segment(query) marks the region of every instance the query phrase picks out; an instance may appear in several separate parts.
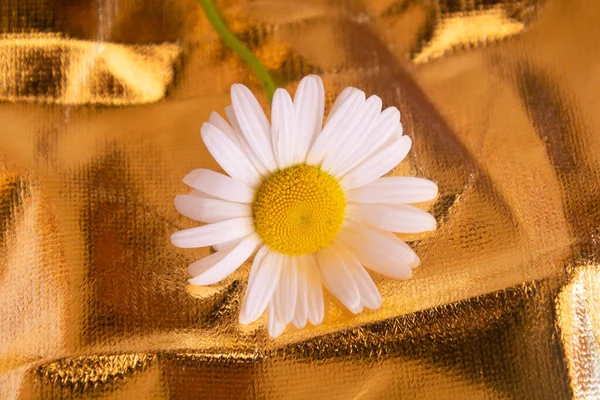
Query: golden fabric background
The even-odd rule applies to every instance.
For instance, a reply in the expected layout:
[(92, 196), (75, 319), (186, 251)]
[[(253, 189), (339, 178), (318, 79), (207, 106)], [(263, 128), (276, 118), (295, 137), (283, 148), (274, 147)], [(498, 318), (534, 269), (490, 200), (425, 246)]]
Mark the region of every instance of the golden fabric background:
[(217, 3), (231, 28), (261, 59), (280, 85), (293, 91), (302, 75), (315, 72), (324, 78), (328, 107), (342, 88), (353, 84), (401, 109), (406, 132), (413, 137), (413, 152), (395, 173), (431, 178), (439, 184), (441, 194), (432, 209), (440, 229), (410, 242), (424, 261), (411, 280), (403, 282), (374, 276), (385, 300), (382, 309), (353, 316), (330, 297), (324, 325), (299, 331), (291, 327), (277, 340), (268, 339), (263, 320), (247, 328), (236, 324), (248, 266), (212, 288), (186, 287), (187, 265), (208, 251), (175, 249), (167, 239), (172, 232), (195, 224), (174, 211), (173, 196), (186, 190), (180, 179), (193, 168), (217, 168), (200, 140), (199, 128), (213, 110), (220, 111), (229, 104), (228, 89), (233, 82), (246, 83), (266, 102), (255, 77), (220, 41), (194, 0), (0, 0), (0, 399), (92, 398), (96, 399), (189, 398), (350, 399), (591, 399), (600, 397), (600, 273), (598, 269), (600, 216), (600, 5), (596, 0), (222, 0)]

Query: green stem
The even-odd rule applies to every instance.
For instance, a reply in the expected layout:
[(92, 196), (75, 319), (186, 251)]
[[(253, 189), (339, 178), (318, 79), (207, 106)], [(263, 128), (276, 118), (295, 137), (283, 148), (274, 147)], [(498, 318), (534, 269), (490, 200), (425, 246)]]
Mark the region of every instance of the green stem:
[(204, 9), (206, 15), (212, 25), (226, 45), (238, 54), (246, 64), (250, 67), (260, 80), (263, 89), (270, 104), (275, 90), (274, 82), (267, 70), (257, 58), (233, 33), (229, 31), (227, 27), (219, 15), (211, 0), (198, 0)]

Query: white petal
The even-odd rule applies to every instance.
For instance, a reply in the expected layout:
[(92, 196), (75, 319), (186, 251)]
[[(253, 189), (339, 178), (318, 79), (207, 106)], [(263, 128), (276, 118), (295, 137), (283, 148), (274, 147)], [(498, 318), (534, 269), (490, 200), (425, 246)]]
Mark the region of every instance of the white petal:
[(312, 325), (318, 325), (322, 323), (324, 316), (324, 304), (322, 282), (320, 272), (315, 259), (314, 259), (313, 255), (303, 256), (302, 265), (305, 267), (307, 275), (307, 316)]
[(339, 240), (343, 242), (353, 253), (363, 265), (381, 274), (397, 279), (408, 279), (412, 274), (412, 268), (417, 267), (420, 261), (412, 249), (401, 240), (391, 233), (377, 230), (366, 225), (354, 223), (350, 221), (346, 221), (338, 236)]
[(261, 180), (261, 176), (248, 159), (235, 144), (235, 143), (216, 127), (208, 123), (203, 123), (201, 130), (202, 138), (208, 150), (221, 167), (233, 178), (245, 184), (250, 187), (256, 187)]
[(346, 197), (349, 202), (390, 204), (413, 203), (423, 202), (434, 199), (438, 193), (438, 188), (435, 183), (423, 178), (405, 177), (382, 177), (366, 185), (350, 190), (346, 193)]
[(359, 89), (352, 87), (346, 87), (338, 96), (334, 102), (334, 103), (331, 109), (328, 116), (328, 120), (332, 118), (339, 110), (342, 104), (354, 93), (359, 91)]
[[(401, 123), (399, 123), (396, 127), (394, 131), (394, 132), (393, 136), (396, 138), (401, 138), (399, 137), (403, 136), (403, 127)], [(393, 108), (395, 109), (395, 107), (390, 107)], [(399, 120), (398, 122), (400, 122)]]
[(211, 199), (217, 199), (217, 197), (211, 195), (200, 191), (195, 189), (193, 189), (186, 195), (197, 197)]
[(251, 279), (249, 279), (248, 286), (242, 305), (242, 309), (239, 318), (240, 324), (250, 324), (260, 317), (265, 310), (273, 295), (273, 293), (277, 286), (281, 270), (281, 264), (282, 258), (280, 254), (273, 252), (268, 252), (262, 259), (259, 265), (255, 260), (252, 266), (253, 273), (251, 270)]
[(219, 263), (232, 249), (227, 251), (216, 252), (205, 257), (193, 263), (188, 266), (188, 273), (193, 277), (197, 276), (211, 268), (215, 265)]
[(297, 328), (301, 329), (305, 327), (307, 322), (307, 295), (308, 273), (304, 255), (296, 258), (297, 268), (297, 297), (292, 322)]
[(391, 170), (401, 162), (409, 152), (411, 145), (411, 139), (407, 136), (402, 136), (401, 138), (389, 146), (384, 148), (379, 152), (351, 171), (340, 180), (340, 184), (344, 190), (347, 190), (362, 186), (369, 183), (385, 174)]
[(278, 165), (281, 169), (291, 166), (294, 162), (294, 149), (296, 145), (295, 118), (295, 110), (289, 93), (283, 89), (277, 89), (274, 95), (272, 105), (272, 122), (271, 131), (273, 143), (273, 147)]
[(273, 304), (275, 307), (275, 314), (281, 323), (288, 324), (292, 320), (295, 308), (297, 295), (297, 267), (295, 257), (287, 256), (283, 256), (283, 263), (279, 280), (277, 287), (273, 295)]
[(178, 231), (171, 235), (171, 241), (173, 245), (182, 248), (189, 248), (211, 246), (220, 243), (229, 241), (243, 237), (248, 235), (254, 231), (254, 225), (252, 217), (243, 217), (224, 221), (184, 230)]
[(265, 176), (269, 175), (269, 171), (258, 158), (254, 152), (250, 147), (239, 126), (233, 107), (230, 105), (225, 108), (225, 112), (230, 122), (234, 132), (236, 139), (239, 144), (240, 148), (250, 161), (256, 169), (261, 175)]
[(309, 75), (302, 79), (295, 94), (294, 101), (296, 128), (295, 126), (296, 144), (294, 148), (294, 163), (301, 163), (305, 161), (308, 150), (312, 144), (315, 137), (321, 130), (323, 117), (324, 95), (323, 84), (319, 76), (314, 75)]
[(367, 159), (371, 157), (376, 151), (382, 149), (391, 139), (398, 140), (402, 135), (402, 127), (400, 123), (400, 113), (396, 107), (389, 107), (380, 114), (377, 120), (369, 130), (365, 139), (359, 146), (355, 148), (351, 155), (348, 156), (344, 162), (334, 168), (331, 172), (335, 177), (340, 177), (357, 166), (361, 164)]
[(267, 329), (269, 334), (272, 338), (276, 338), (281, 335), (284, 330), (286, 325), (278, 320), (275, 314), (273, 301), (272, 299), (268, 306), (268, 322)]
[(209, 118), (208, 123), (216, 127), (224, 133), (239, 147), (240, 142), (234, 130), (224, 118), (216, 112), (212, 112)]
[(350, 309), (349, 309), (352, 313), (357, 314), (362, 313), (364, 309), (364, 307), (362, 303), (360, 303), (357, 307)]
[(257, 272), (259, 268), (258, 267), (262, 262), (265, 256), (269, 253), (270, 249), (265, 245), (263, 245), (258, 251), (254, 258), (252, 267), (249, 276), (248, 281), (248, 285), (249, 287), (251, 283), (256, 275), (256, 271)]
[(190, 218), (203, 222), (210, 223), (223, 221), (229, 219), (252, 216), (251, 206), (247, 204), (238, 203), (217, 199), (206, 198), (190, 195), (177, 195), (175, 198), (175, 208), (182, 214)]
[(346, 122), (349, 120), (364, 101), (365, 94), (362, 91), (356, 90), (341, 104), (335, 114), (329, 117), (321, 133), (316, 138), (308, 153), (306, 162), (310, 165), (319, 165), (323, 159), (327, 156), (338, 143), (344, 132), (342, 128), (344, 127)]
[(339, 254), (330, 246), (316, 252), (316, 258), (325, 285), (330, 292), (343, 304), (349, 309), (357, 308), (361, 301), (359, 292), (357, 287), (348, 268)]
[(183, 182), (187, 185), (195, 189), (212, 196), (226, 200), (243, 203), (252, 203), (256, 192), (246, 185), (230, 177), (214, 171), (206, 169), (195, 169), (183, 178)]
[(244, 238), (239, 238), (234, 240), (213, 245), (213, 248), (218, 252), (224, 251), (226, 252), (232, 249), (238, 245), (243, 239)]
[(376, 228), (387, 231), (403, 233), (417, 233), (436, 230), (436, 221), (433, 216), (422, 210), (412, 206), (404, 204), (394, 205), (364, 204), (348, 203), (346, 210), (346, 218), (352, 221), (366, 223)]
[(188, 271), (195, 277), (187, 281), (194, 285), (208, 285), (216, 283), (226, 278), (240, 267), (254, 252), (258, 246), (262, 243), (257, 234), (252, 234), (247, 237), (237, 246), (228, 252), (225, 252), (224, 256), (219, 258), (215, 257), (216, 262), (207, 263), (203, 261), (219, 253), (214, 254), (196, 262), (190, 265)]
[(234, 84), (231, 88), (231, 95), (234, 111), (241, 130), (249, 145), (260, 161), (266, 166), (269, 171), (273, 171), (277, 170), (277, 165), (274, 156), (270, 134), (270, 127), (267, 119), (257, 100), (248, 88), (240, 84)]
[(322, 169), (333, 174), (339, 169), (348, 158), (353, 157), (355, 152), (362, 146), (364, 141), (370, 140), (371, 131), (381, 112), (382, 102), (380, 98), (376, 96), (371, 96), (366, 101), (354, 114), (351, 119), (347, 120), (347, 124), (343, 129), (345, 134), (340, 139), (336, 146), (332, 147), (332, 151), (324, 158), (322, 165)]
[(312, 140), (307, 148), (307, 152), (310, 147), (316, 138), (320, 133), (322, 131), (324, 119), (324, 114), (325, 92), (323, 82), (319, 76), (313, 75), (317, 79), (318, 89), (317, 88), (318, 93), (317, 96), (319, 103), (317, 106), (317, 116), (315, 120), (315, 124), (314, 133)]
[[(340, 243), (334, 243), (333, 245), (335, 249), (342, 258), (345, 264), (348, 268), (355, 282), (361, 297), (361, 305), (373, 310), (381, 307), (382, 301), (379, 291), (368, 273), (363, 267), (357, 258), (349, 251), (347, 247)], [(362, 312), (362, 306), (354, 311)]]

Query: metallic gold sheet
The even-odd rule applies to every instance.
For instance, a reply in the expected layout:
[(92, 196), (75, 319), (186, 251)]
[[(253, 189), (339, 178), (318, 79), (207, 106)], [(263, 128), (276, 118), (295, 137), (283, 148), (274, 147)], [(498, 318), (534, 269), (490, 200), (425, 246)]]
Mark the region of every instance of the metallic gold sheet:
[(169, 245), (169, 233), (194, 224), (174, 211), (173, 196), (185, 190), (180, 178), (193, 167), (217, 168), (200, 140), (199, 128), (210, 112), (228, 106), (228, 86), (238, 80), (261, 92), (257, 80), (220, 41), (194, 0), (3, 0), (0, 9), (0, 399), (118, 398), (421, 399), (588, 399), (600, 397), (600, 237), (600, 3), (593, 0), (266, 0), (217, 2), (230, 26), (267, 66), (279, 84), (292, 90), (303, 75), (318, 72), (325, 82), (328, 106), (343, 87), (354, 84), (402, 109), (405, 131), (413, 137), (414, 151), (397, 173), (431, 178), (439, 184), (441, 194), (432, 209), (439, 223), (438, 232), (408, 239), (424, 261), (411, 280), (403, 282), (374, 276), (385, 300), (382, 309), (353, 316), (330, 297), (324, 325), (300, 331), (290, 328), (277, 340), (268, 339), (262, 320), (248, 328), (237, 325), (237, 314), (248, 271), (246, 266), (222, 283), (209, 288), (186, 287), (186, 266), (208, 250), (181, 250)]

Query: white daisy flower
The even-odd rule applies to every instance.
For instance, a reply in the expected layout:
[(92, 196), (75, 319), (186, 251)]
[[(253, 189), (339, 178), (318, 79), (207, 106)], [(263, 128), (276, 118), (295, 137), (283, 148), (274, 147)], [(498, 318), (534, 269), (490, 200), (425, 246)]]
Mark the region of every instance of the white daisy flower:
[(410, 177), (382, 177), (403, 160), (411, 148), (411, 138), (402, 134), (399, 109), (390, 107), (382, 111), (382, 100), (376, 96), (365, 98), (364, 92), (350, 87), (345, 89), (336, 100), (324, 125), (324, 89), (320, 77), (310, 75), (301, 80), (293, 100), (285, 89), (277, 89), (273, 97), (271, 125), (251, 91), (239, 83), (231, 87), (232, 105), (224, 109), (230, 123), (215, 112), (201, 128), (202, 138), (209, 151), (228, 175), (205, 169), (196, 169), (182, 179), (194, 191), (175, 197), (175, 207), (183, 215), (208, 224), (174, 233), (170, 239), (175, 246), (186, 248), (213, 246), (216, 252), (190, 265), (191, 285), (210, 285), (225, 279), (255, 254), (239, 318), (241, 324), (251, 324), (268, 308), (268, 332), (276, 338), (290, 322), (301, 329), (309, 322), (314, 325), (321, 324), (324, 314), (323, 285), (353, 313), (380, 308), (382, 300), (377, 288), (364, 267), (391, 278), (408, 279), (420, 261), (412, 249), (391, 232), (412, 233), (434, 230), (437, 222), (430, 214), (408, 204), (435, 199), (438, 190), (436, 184), (426, 179)]

